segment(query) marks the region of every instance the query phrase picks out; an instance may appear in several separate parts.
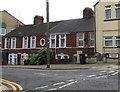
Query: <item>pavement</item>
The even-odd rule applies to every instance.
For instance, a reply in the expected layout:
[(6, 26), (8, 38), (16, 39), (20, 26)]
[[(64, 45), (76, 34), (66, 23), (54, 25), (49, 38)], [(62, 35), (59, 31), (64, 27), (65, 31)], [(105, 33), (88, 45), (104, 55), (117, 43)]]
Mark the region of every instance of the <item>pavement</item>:
[(32, 69), (47, 70), (71, 70), (86, 69), (93, 69), (108, 68), (120, 68), (119, 64), (115, 63), (96, 63), (94, 64), (50, 64), (50, 68), (45, 68), (48, 66), (46, 65), (1, 65), (0, 68), (9, 68), (24, 69)]

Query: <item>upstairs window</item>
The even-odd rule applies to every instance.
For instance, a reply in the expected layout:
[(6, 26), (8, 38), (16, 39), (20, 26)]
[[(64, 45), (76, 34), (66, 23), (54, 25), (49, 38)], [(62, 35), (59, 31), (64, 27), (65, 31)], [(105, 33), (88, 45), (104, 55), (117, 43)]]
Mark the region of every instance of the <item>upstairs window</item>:
[(12, 38), (11, 39), (11, 48), (14, 49), (16, 48), (16, 38), (14, 37)]
[(5, 34), (6, 36), (6, 29), (4, 28), (0, 28), (0, 35), (4, 36)]
[(94, 47), (95, 43), (95, 35), (92, 31), (90, 34), (89, 32), (89, 43), (90, 47)]
[(84, 33), (79, 33), (78, 36), (78, 47), (84, 47)]
[(28, 48), (28, 37), (23, 37), (23, 48)]
[(112, 19), (111, 18), (111, 6), (105, 6), (105, 16), (106, 20)]
[(51, 36), (50, 34), (50, 46), (51, 48), (55, 48), (56, 46), (56, 35), (52, 34)]
[(104, 40), (104, 46), (107, 47), (112, 47), (113, 45), (112, 37), (105, 37)]
[(30, 47), (32, 48), (36, 48), (36, 36), (32, 36), (31, 38), (31, 42)]
[(120, 17), (120, 4), (116, 5), (116, 18), (119, 19)]
[(65, 34), (61, 34), (60, 36), (59, 34), (59, 47), (63, 47), (62, 48), (66, 47), (66, 35)]
[(9, 38), (5, 38), (5, 48), (9, 48)]
[(120, 47), (120, 36), (118, 37), (116, 37), (116, 47)]

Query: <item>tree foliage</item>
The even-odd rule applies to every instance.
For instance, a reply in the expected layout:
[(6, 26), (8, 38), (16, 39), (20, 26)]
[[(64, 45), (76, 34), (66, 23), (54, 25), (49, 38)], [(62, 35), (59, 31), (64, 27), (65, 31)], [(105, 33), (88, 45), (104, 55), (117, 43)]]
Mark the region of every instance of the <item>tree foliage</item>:
[[(32, 65), (40, 65), (48, 63), (47, 62), (47, 48), (44, 48), (40, 50), (39, 49), (38, 53), (28, 59), (27, 61), (29, 61), (29, 64)], [(51, 49), (49, 52), (50, 54), (50, 58), (53, 54), (52, 50)]]

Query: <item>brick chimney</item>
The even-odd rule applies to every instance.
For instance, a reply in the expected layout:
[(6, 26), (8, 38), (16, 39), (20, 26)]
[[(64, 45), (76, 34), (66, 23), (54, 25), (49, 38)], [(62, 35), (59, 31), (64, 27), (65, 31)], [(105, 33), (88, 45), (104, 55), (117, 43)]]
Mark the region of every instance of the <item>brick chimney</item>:
[(34, 18), (34, 25), (43, 23), (44, 19), (43, 16), (39, 16), (37, 14)]
[(92, 17), (93, 17), (93, 12), (92, 8), (86, 7), (83, 11), (83, 19), (87, 20), (88, 19)]

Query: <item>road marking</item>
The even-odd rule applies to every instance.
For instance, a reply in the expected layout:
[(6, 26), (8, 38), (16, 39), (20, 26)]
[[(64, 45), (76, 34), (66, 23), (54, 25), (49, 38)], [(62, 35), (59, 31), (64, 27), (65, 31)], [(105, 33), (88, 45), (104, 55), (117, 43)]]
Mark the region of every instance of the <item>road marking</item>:
[(65, 87), (73, 84), (77, 82), (78, 81), (73, 81), (75, 82), (71, 82), (65, 85), (58, 87), (61, 89)]
[(115, 75), (119, 73), (120, 72), (116, 72), (111, 75)]
[(68, 82), (75, 81), (72, 79), (70, 80), (68, 80)]
[(102, 72), (108, 72), (106, 71), (99, 71)]
[(47, 89), (50, 90), (57, 90), (57, 88), (50, 88), (52, 89)]
[(86, 76), (89, 77), (93, 77), (97, 75), (89, 75), (91, 76)]
[(80, 75), (78, 76), (82, 76), (84, 75)]
[(3, 81), (7, 83), (15, 85), (17, 88), (18, 86), (19, 91), (22, 91), (23, 90), (22, 86), (19, 85), (19, 84), (12, 82), (9, 81), (4, 79), (0, 79)]
[(36, 89), (41, 89), (49, 87), (47, 86), (44, 86), (35, 88)]
[(54, 86), (66, 83), (64, 82), (61, 82), (53, 84)]
[(9, 83), (2, 81), (0, 81), (1, 82), (4, 84), (9, 85), (11, 88), (12, 86), (13, 92), (16, 92), (17, 88), (13, 85)]
[(116, 71), (110, 71), (107, 73), (112, 73)]

